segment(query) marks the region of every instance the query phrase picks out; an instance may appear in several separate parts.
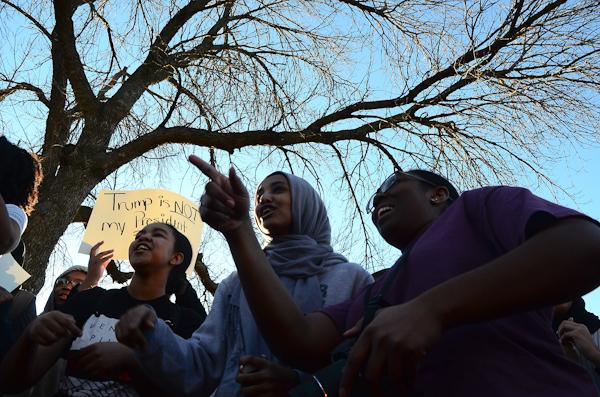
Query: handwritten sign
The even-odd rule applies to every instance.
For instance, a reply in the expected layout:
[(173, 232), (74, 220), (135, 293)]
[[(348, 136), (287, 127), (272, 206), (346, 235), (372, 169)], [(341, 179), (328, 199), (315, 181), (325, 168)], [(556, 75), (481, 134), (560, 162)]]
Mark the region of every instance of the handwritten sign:
[(123, 191), (102, 190), (99, 194), (87, 226), (79, 252), (89, 254), (92, 246), (100, 241), (105, 241), (101, 249), (114, 249), (114, 259), (128, 259), (128, 249), (137, 232), (149, 224), (159, 222), (166, 223), (172, 225), (189, 239), (193, 250), (192, 262), (189, 271), (193, 268), (200, 245), (203, 225), (197, 204), (178, 194), (164, 190), (154, 189), (142, 189), (144, 190)]
[(17, 262), (10, 253), (0, 255), (0, 286), (10, 292), (30, 278), (30, 274), (25, 271)]
[(86, 321), (82, 330), (82, 335), (74, 340), (71, 346), (70, 350), (80, 350), (92, 344), (102, 342), (117, 342), (115, 331), (116, 324), (120, 320), (107, 317), (103, 315), (96, 316), (92, 314)]

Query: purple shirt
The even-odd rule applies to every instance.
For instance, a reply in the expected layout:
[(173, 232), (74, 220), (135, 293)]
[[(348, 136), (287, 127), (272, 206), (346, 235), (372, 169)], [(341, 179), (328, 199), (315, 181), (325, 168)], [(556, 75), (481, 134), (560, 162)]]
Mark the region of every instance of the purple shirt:
[[(430, 397), (471, 396), (501, 397), (596, 396), (591, 380), (585, 370), (565, 357), (551, 326), (552, 309), (548, 307), (477, 324), (461, 326), (448, 330), (428, 352), (419, 368), (415, 384), (416, 394)], [(535, 196), (525, 189), (508, 187), (489, 187), (465, 192), (427, 229), (414, 245), (384, 297), (385, 304), (394, 305), (406, 302), (444, 281), (481, 266), (522, 244), (526, 239), (557, 219), (584, 216), (573, 210), (554, 204)], [(351, 300), (323, 309), (341, 332), (353, 326), (364, 314), (364, 289)], [(370, 296), (377, 295), (390, 272), (374, 283)], [(535, 289), (535, 279), (530, 283)]]

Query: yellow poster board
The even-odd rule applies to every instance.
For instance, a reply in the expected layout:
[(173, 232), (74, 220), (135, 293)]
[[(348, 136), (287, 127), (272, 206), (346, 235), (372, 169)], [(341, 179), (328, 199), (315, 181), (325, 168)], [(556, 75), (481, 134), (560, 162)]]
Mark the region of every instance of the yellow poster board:
[(189, 270), (193, 269), (200, 246), (203, 225), (197, 204), (178, 194), (169, 191), (157, 189), (143, 189), (130, 191), (102, 190), (99, 194), (87, 225), (79, 252), (89, 254), (92, 246), (100, 241), (105, 241), (100, 250), (114, 249), (114, 259), (128, 259), (128, 249), (137, 232), (148, 224), (160, 222), (172, 225), (189, 239), (193, 250), (192, 262)]

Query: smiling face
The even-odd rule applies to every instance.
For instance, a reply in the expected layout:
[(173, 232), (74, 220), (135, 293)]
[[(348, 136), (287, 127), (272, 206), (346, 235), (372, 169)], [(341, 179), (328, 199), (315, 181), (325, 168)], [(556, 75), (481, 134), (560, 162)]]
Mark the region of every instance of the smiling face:
[(255, 197), (255, 213), (259, 228), (265, 234), (271, 237), (290, 233), (292, 226), (291, 193), (289, 183), (285, 176), (281, 174), (275, 174), (266, 178), (258, 187)]
[(73, 271), (56, 280), (54, 288), (54, 294), (55, 304), (60, 306), (60, 305), (64, 304), (74, 286), (82, 283), (85, 279), (86, 273), (82, 271)]
[(160, 223), (155, 223), (146, 226), (137, 233), (135, 238), (129, 247), (129, 259), (130, 263), (135, 270), (151, 270), (168, 269), (180, 263), (183, 258), (182, 253), (174, 253), (175, 237), (173, 232), (167, 225)]
[(398, 176), (397, 182), (384, 193), (378, 193), (374, 199), (374, 210), (372, 214), (372, 220), (382, 237), (390, 244), (400, 249), (404, 248), (410, 243), (432, 222), (440, 215), (442, 210), (436, 203), (436, 190), (441, 188), (429, 187), (421, 182), (407, 175)]

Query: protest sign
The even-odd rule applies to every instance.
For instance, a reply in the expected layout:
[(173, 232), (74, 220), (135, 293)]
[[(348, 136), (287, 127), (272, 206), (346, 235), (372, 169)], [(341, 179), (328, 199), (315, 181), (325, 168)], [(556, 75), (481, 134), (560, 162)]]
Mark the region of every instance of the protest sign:
[(10, 292), (30, 278), (30, 274), (25, 271), (17, 262), (10, 253), (0, 255), (0, 286)]
[(142, 189), (144, 190), (122, 191), (102, 190), (99, 194), (87, 225), (79, 252), (89, 254), (92, 246), (100, 241), (105, 241), (100, 250), (114, 249), (114, 259), (128, 259), (128, 248), (138, 231), (150, 223), (162, 222), (172, 225), (189, 239), (193, 250), (193, 256), (190, 269), (193, 268), (200, 245), (203, 225), (197, 204), (178, 194), (164, 190), (156, 189)]

